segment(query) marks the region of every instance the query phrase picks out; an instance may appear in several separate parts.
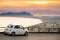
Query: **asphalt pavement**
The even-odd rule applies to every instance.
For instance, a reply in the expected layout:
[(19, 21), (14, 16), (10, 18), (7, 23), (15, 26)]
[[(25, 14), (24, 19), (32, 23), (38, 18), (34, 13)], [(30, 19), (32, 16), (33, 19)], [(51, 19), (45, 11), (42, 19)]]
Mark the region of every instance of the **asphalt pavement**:
[(23, 35), (15, 36), (11, 36), (5, 35), (1, 33), (0, 36), (0, 40), (60, 40), (60, 33), (29, 33), (29, 35), (27, 36), (21, 36)]

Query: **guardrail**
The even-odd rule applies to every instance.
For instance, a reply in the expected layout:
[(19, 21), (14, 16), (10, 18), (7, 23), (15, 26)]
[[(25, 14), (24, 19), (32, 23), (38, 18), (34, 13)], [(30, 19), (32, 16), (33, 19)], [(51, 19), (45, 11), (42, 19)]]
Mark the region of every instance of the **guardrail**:
[[(60, 32), (60, 28), (54, 28), (56, 29), (52, 28), (43, 28), (37, 29), (39, 28), (33, 28), (33, 30), (32, 30), (28, 28), (26, 29), (29, 29), (29, 32)], [(0, 32), (4, 32), (5, 27), (0, 27)]]

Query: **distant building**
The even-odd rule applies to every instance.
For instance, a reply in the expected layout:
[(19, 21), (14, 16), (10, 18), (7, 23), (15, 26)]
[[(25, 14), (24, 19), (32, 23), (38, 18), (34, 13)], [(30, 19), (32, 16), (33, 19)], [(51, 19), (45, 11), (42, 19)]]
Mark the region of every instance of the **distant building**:
[(27, 28), (29, 31), (30, 32), (60, 32), (60, 28), (59, 24), (50, 22), (46, 22), (39, 24), (27, 27)]

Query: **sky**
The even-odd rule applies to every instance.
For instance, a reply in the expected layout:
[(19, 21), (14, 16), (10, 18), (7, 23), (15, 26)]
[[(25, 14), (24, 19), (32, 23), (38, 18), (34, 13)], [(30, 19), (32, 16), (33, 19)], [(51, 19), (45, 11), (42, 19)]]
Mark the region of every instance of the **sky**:
[(0, 0), (0, 13), (3, 12), (18, 12), (25, 11), (29, 12), (33, 15), (38, 17), (43, 16), (60, 16), (60, 0)]

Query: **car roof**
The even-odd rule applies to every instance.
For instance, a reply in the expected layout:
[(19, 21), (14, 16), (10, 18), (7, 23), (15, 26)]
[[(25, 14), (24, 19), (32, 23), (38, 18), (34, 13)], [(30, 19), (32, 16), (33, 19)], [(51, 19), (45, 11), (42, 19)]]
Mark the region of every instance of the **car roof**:
[[(9, 24), (10, 25), (16, 26), (17, 25)], [(17, 26), (21, 26), (23, 25), (19, 25)]]

